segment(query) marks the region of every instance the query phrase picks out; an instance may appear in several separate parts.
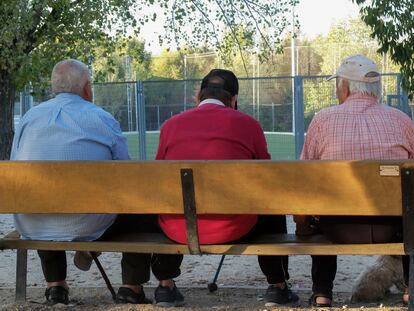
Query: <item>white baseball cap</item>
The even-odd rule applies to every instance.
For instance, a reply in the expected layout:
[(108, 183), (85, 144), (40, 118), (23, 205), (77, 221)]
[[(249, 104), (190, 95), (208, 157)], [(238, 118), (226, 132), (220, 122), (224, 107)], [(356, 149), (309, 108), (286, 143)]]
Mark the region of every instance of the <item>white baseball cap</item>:
[(339, 77), (349, 80), (362, 82), (366, 82), (370, 83), (380, 81), (381, 77), (377, 66), (374, 61), (362, 55), (354, 55), (349, 57), (344, 60), (339, 68), (338, 67), (337, 73), (331, 76), (327, 80)]

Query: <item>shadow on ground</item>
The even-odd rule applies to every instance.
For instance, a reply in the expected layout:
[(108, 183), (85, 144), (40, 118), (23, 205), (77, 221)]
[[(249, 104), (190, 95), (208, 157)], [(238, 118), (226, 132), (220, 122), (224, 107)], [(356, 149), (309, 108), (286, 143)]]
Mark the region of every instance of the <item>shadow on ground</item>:
[[(265, 307), (261, 297), (263, 293), (263, 289), (245, 288), (220, 288), (216, 293), (210, 293), (204, 288), (182, 288), (182, 291), (186, 298), (186, 305), (181, 308), (171, 308), (167, 310), (180, 310), (184, 311), (193, 310), (259, 310), (263, 311), (280, 310), (300, 310), (309, 309), (307, 302), (310, 292), (306, 291), (299, 291), (298, 293), (301, 299), (301, 305), (295, 308), (291, 307), (280, 308), (270, 307)], [(105, 288), (73, 288), (70, 293), (71, 301), (70, 306), (58, 305), (51, 307), (46, 306), (43, 295), (44, 291), (38, 288), (28, 288), (27, 303), (23, 304), (14, 304), (14, 289), (1, 289), (0, 294), (1, 310), (11, 310), (15, 311), (22, 310), (54, 310), (58, 309), (67, 310), (111, 310), (115, 311), (150, 310), (166, 310), (149, 305), (117, 305), (113, 303), (107, 289)], [(401, 303), (401, 294), (390, 294), (383, 301), (376, 303), (354, 304), (349, 303), (349, 293), (338, 293), (334, 296), (335, 306), (328, 310), (378, 310), (408, 310)], [(147, 288), (146, 293), (148, 297), (152, 297), (154, 288)], [(325, 308), (319, 310), (327, 310), (329, 309)]]

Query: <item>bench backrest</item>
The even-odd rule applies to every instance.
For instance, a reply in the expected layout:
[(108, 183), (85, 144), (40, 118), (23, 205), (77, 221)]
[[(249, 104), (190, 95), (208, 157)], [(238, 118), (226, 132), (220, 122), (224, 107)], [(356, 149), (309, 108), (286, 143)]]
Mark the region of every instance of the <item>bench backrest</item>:
[(320, 215), (402, 215), (401, 168), (414, 168), (414, 161), (231, 161), (35, 161), (29, 162), (15, 161), (0, 161), (0, 213), (139, 213), (144, 214), (183, 213), (183, 196), (180, 170), (184, 168), (192, 168), (197, 214), (297, 214)]

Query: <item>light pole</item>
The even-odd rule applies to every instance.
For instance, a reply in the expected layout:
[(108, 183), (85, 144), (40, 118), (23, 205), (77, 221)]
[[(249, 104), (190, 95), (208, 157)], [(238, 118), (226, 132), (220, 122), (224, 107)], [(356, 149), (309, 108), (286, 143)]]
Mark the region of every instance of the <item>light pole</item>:
[(128, 127), (128, 131), (132, 131), (132, 95), (131, 93), (132, 91), (130, 83), (131, 77), (131, 56), (127, 55), (125, 59), (125, 69), (126, 67), (125, 76), (125, 80), (127, 81), (126, 85), (127, 99), (127, 113)]
[(293, 4), (292, 13), (292, 22), (291, 43), (291, 66), (292, 86), (292, 130), (294, 136), (296, 132), (295, 123), (295, 85), (296, 67), (295, 46), (295, 7)]
[(184, 104), (183, 102), (184, 111), (186, 111), (186, 109), (187, 103), (186, 105), (187, 97), (187, 56), (185, 53), (184, 58)]

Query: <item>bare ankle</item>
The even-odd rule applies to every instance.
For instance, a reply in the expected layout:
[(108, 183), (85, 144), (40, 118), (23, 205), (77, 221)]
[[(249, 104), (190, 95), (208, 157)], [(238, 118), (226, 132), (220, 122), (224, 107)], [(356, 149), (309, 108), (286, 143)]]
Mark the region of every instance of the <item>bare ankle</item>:
[(160, 280), (160, 285), (163, 287), (169, 287), (171, 289), (174, 287), (175, 283), (172, 279), (167, 279), (169, 280)]
[(327, 297), (319, 296), (317, 298), (316, 296), (315, 302), (321, 304), (329, 304), (331, 303), (331, 299)]
[(281, 282), (281, 283), (270, 284), (271, 286), (282, 289), (282, 290), (286, 288), (286, 284), (285, 282)]

